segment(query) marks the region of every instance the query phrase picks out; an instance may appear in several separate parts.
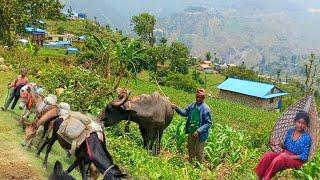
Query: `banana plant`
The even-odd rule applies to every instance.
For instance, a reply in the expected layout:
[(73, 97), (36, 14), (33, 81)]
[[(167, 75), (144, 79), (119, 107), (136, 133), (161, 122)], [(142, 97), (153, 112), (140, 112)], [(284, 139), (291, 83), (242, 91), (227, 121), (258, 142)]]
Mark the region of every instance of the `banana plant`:
[(116, 88), (118, 87), (121, 80), (125, 75), (127, 75), (128, 79), (133, 72), (134, 76), (135, 77), (136, 77), (137, 71), (136, 63), (139, 62), (136, 60), (144, 61), (145, 63), (145, 60), (139, 56), (141, 54), (147, 50), (147, 49), (138, 47), (138, 43), (135, 39), (131, 39), (129, 43), (128, 44), (124, 44), (124, 40), (123, 39), (115, 43), (114, 50), (112, 53), (112, 58), (116, 60), (116, 66), (118, 67), (118, 71), (117, 74), (119, 75), (116, 81), (115, 82), (114, 87)]

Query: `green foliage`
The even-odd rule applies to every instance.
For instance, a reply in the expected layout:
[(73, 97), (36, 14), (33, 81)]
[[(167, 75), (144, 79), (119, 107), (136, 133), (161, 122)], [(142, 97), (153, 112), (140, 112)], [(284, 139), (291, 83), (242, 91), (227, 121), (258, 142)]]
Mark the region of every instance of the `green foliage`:
[(193, 70), (192, 75), (193, 80), (194, 80), (199, 83), (199, 84), (204, 85), (204, 82), (200, 75), (200, 74), (197, 70)]
[(225, 72), (224, 73), (225, 76), (230, 77), (235, 77), (237, 78), (251, 80), (258, 81), (261, 79), (258, 77), (258, 73), (254, 71), (251, 69), (246, 69), (246, 67), (244, 66), (238, 66), (236, 67), (231, 67), (227, 68)]
[(189, 92), (195, 92), (197, 88), (197, 84), (198, 84), (195, 80), (194, 81), (190, 75), (186, 75), (180, 74), (169, 73), (169, 75), (163, 79), (163, 80), (162, 84), (166, 86), (174, 87), (176, 89), (180, 89)]
[(209, 61), (210, 61), (212, 57), (211, 52), (208, 52), (204, 55), (206, 56), (206, 60)]
[(50, 93), (59, 94), (60, 101), (69, 102), (72, 106), (72, 110), (78, 110), (95, 114), (98, 114), (100, 110), (99, 107), (102, 107), (106, 105), (109, 97), (111, 96), (112, 92), (111, 88), (107, 81), (102, 79), (98, 76), (88, 71), (83, 70), (79, 68), (74, 68), (67, 70), (57, 68), (53, 71), (48, 71), (44, 72), (41, 76), (41, 82), (51, 82), (45, 84)]
[(0, 0), (0, 4), (4, 6), (0, 10), (0, 41), (9, 45), (12, 45), (13, 41), (13, 37), (20, 33), (24, 31), (24, 28), (27, 23), (30, 23), (36, 26), (38, 25), (37, 20), (44, 18), (56, 18), (60, 16), (60, 10), (62, 6), (59, 0), (31, 0), (27, 1), (7, 0)]
[(162, 44), (166, 44), (167, 43), (167, 39), (165, 37), (161, 37), (160, 40), (161, 45)]
[(305, 164), (303, 166), (301, 169), (297, 170), (294, 171), (294, 174), (297, 178), (302, 179), (306, 179), (311, 180), (316, 179), (320, 177), (320, 165), (319, 167), (320, 161), (320, 153), (318, 152), (312, 161)]
[(224, 126), (220, 124), (215, 124), (213, 127), (212, 134), (211, 134), (207, 144), (206, 148), (205, 148), (208, 159), (210, 161), (211, 165), (215, 167), (221, 163), (222, 161), (226, 160), (230, 161), (231, 164), (238, 162), (241, 158), (242, 154), (241, 152), (246, 148), (245, 144), (249, 144), (249, 142), (246, 142), (243, 134), (235, 131), (231, 128), (227, 126)]
[(188, 72), (188, 59), (189, 51), (187, 46), (182, 43), (178, 42), (173, 42), (170, 47), (169, 51), (170, 61), (171, 59), (170, 66), (170, 70), (173, 72), (178, 72), (183, 74), (187, 74)]
[(152, 47), (148, 48), (147, 55), (148, 53), (149, 65), (149, 69), (156, 72), (157, 70), (158, 72), (158, 65), (164, 65), (165, 62), (169, 60), (169, 47), (165, 44), (164, 43), (162, 44), (156, 45)]
[(66, 29), (62, 26), (59, 26), (57, 29), (57, 34), (64, 34), (65, 30)]
[(134, 31), (140, 36), (142, 40), (147, 41), (152, 45), (155, 43), (155, 38), (153, 33), (154, 27), (156, 23), (156, 18), (152, 15), (148, 13), (142, 13), (140, 14), (131, 18), (131, 23), (132, 23), (134, 27)]

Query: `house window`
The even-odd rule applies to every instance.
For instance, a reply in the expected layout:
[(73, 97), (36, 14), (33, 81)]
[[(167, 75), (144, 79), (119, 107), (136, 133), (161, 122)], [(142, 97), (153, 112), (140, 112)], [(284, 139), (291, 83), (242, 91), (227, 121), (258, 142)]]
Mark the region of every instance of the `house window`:
[(58, 37), (58, 41), (63, 41), (63, 37)]
[(270, 101), (270, 103), (274, 103), (274, 98), (271, 98)]

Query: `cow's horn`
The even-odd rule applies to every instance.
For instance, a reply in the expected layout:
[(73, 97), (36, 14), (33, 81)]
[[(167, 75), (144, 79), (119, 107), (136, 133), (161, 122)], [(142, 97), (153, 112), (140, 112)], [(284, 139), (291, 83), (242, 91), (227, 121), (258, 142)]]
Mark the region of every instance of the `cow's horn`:
[(126, 96), (123, 97), (123, 98), (119, 100), (115, 100), (110, 103), (110, 105), (115, 106), (119, 106), (123, 104), (126, 100)]

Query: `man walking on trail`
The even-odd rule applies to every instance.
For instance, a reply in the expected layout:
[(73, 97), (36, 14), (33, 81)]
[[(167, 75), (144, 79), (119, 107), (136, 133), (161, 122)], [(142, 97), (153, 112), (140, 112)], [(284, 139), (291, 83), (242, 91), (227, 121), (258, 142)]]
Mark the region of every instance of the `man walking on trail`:
[(12, 111), (15, 107), (20, 97), (20, 89), (25, 85), (28, 83), (27, 73), (27, 69), (26, 68), (22, 68), (21, 71), (21, 75), (20, 75), (13, 81), (9, 84), (8, 88), (10, 88), (11, 89), (9, 97), (6, 102), (4, 107), (1, 107), (2, 110), (5, 111), (7, 110), (13, 100), (13, 102), (11, 107)]
[(205, 97), (205, 93), (204, 89), (198, 89), (196, 93), (196, 101), (187, 106), (185, 110), (178, 107), (174, 104), (172, 104), (172, 108), (181, 116), (187, 117), (187, 120), (185, 129), (185, 133), (188, 134), (188, 144), (189, 162), (192, 162), (195, 157), (201, 164), (204, 160), (204, 150), (205, 142), (208, 138), (210, 128), (212, 124), (212, 118), (211, 111), (208, 105), (204, 101)]

